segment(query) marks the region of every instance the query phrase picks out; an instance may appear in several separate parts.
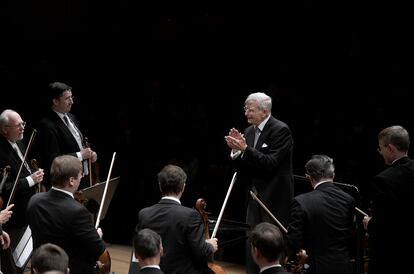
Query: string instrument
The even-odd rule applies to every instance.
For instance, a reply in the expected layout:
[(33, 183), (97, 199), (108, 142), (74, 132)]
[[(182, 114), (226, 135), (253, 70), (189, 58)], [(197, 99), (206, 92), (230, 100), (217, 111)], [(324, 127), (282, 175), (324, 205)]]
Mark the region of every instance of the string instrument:
[(79, 190), (74, 193), (74, 199), (80, 203), (82, 204), (86, 204), (88, 201), (89, 200), (85, 197), (84, 196), (82, 190)]
[[(108, 274), (110, 273), (111, 265), (111, 260), (110, 255), (107, 249), (105, 249), (105, 250), (100, 256), (97, 262), (97, 268), (99, 269), (99, 273), (102, 274)], [(98, 229), (103, 208), (103, 207), (105, 200), (111, 174), (113, 165), (114, 163), (116, 152), (114, 152), (113, 155), (106, 182), (99, 209), (96, 220), (95, 229)]]
[[(306, 263), (308, 256), (306, 253), (306, 251), (302, 249), (296, 255), (296, 261), (293, 265), (292, 270), (291, 268), (291, 273), (296, 274), (304, 274), (306, 273), (306, 269), (309, 267)], [(262, 202), (253, 191), (250, 191), (250, 194), (253, 199), (259, 204), (280, 228), (286, 235), (288, 231), (280, 222), (270, 211)]]
[[(204, 225), (204, 231), (205, 237), (206, 239), (210, 239), (209, 233), (208, 218), (208, 214), (205, 210), (207, 204), (205, 200), (203, 198), (199, 198), (196, 202), (195, 207), (196, 209), (199, 213), (202, 218)], [(215, 264), (209, 261), (208, 266), (213, 273), (218, 274), (225, 274), (225, 272), (220, 266)]]
[(19, 180), (22, 169), (23, 166), (25, 162), (29, 151), (33, 142), (35, 136), (37, 132), (35, 128), (32, 132), (27, 148), (24, 154), (23, 158), (16, 176), (15, 181), (12, 188), (10, 196), (8, 200), (7, 205), (6, 207), (10, 205), (14, 197), (15, 192), (16, 190), (16, 186)]
[[(31, 163), (32, 171), (34, 172), (38, 170), (39, 170), (38, 163), (37, 165), (37, 160), (35, 159), (33, 159), (29, 162)], [(38, 186), (36, 189), (36, 193), (41, 192), (45, 192), (47, 191), (45, 186), (40, 182), (39, 181)]]
[[(0, 183), (0, 196), (1, 194), (5, 184), (5, 182), (7, 179), (11, 169), (11, 167), (12, 166), (8, 165), (1, 169), (2, 177), (2, 179)], [(3, 208), (4, 202), (1, 196), (0, 197), (0, 209)]]
[[(98, 183), (99, 183), (99, 171), (100, 171), (98, 163), (92, 163), (92, 161), (90, 157), (88, 160), (89, 176), (90, 187), (91, 186), (92, 186)], [(84, 142), (86, 147), (89, 148), (91, 147), (89, 141), (87, 137), (84, 137)]]

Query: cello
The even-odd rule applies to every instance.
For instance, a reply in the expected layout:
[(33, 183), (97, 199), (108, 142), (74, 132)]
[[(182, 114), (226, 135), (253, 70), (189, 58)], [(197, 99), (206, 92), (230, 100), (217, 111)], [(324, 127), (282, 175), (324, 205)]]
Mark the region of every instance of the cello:
[[(99, 274), (108, 274), (110, 273), (111, 265), (111, 260), (110, 255), (107, 249), (105, 249), (105, 251), (100, 255), (98, 260), (97, 263), (97, 269), (99, 269)], [(116, 154), (114, 151), (113, 155), (107, 178), (106, 183), (103, 194), (96, 220), (95, 229), (99, 228), (100, 219), (102, 212), (108, 187), (111, 174)]]
[[(196, 202), (195, 208), (198, 212), (202, 218), (204, 226), (205, 239), (209, 239), (210, 238), (209, 233), (208, 219), (208, 215), (205, 211), (206, 205), (207, 205), (206, 201), (202, 198), (199, 198)], [(225, 274), (226, 272), (218, 265), (211, 262), (210, 263), (209, 261), (208, 266), (213, 273), (218, 274)]]

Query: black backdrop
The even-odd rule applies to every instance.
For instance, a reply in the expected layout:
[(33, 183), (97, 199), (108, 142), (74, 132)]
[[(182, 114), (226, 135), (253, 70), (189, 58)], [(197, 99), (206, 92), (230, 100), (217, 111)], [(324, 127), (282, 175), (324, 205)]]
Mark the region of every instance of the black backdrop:
[[(42, 94), (50, 81), (63, 81), (72, 86), (75, 99), (73, 110), (80, 120), (84, 132), (98, 153), (102, 180), (106, 179), (112, 152), (118, 152), (113, 174), (122, 178), (106, 218), (102, 223), (106, 240), (110, 242), (129, 243), (138, 210), (159, 200), (155, 174), (167, 163), (177, 163), (185, 167), (189, 175), (187, 191), (183, 198), (184, 205), (192, 206), (199, 196), (208, 200), (208, 210), (217, 217), (233, 173), (223, 138), (232, 126), (241, 130), (247, 125), (243, 113), (243, 101), (250, 92), (262, 90), (274, 98), (273, 115), (290, 125), (295, 141), (294, 164), (296, 174), (303, 175), (304, 162), (314, 153), (324, 153), (334, 157), (338, 181), (357, 185), (364, 195), (367, 181), (384, 166), (376, 150), (376, 134), (384, 127), (394, 124), (401, 124), (414, 134), (409, 96), (412, 90), (413, 54), (408, 4), (352, 1), (300, 1), (266, 6), (257, 4), (225, 6), (202, 3), (195, 5), (155, 3), (147, 5), (125, 0), (108, 3), (90, 0), (67, 1), (0, 1), (0, 22), (1, 38), (0, 71), (1, 109), (12, 108), (18, 111), (29, 124), (25, 134), (28, 141), (34, 123), (46, 107)], [(242, 221), (244, 216), (243, 187), (236, 184), (225, 212), (225, 218)]]

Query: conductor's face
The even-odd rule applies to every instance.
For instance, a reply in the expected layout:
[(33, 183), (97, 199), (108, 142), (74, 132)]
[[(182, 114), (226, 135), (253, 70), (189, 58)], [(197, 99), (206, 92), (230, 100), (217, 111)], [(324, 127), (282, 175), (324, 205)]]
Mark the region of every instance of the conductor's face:
[(249, 101), (251, 102), (247, 102), (244, 107), (245, 113), (245, 115), (249, 124), (255, 125), (259, 125), (267, 116), (267, 113), (263, 110), (259, 108), (259, 103), (256, 101)]
[(72, 106), (74, 102), (73, 101), (74, 97), (72, 96), (72, 92), (71, 90), (67, 90), (63, 92), (61, 96), (53, 100), (54, 107), (54, 111), (55, 110), (62, 113), (66, 113), (70, 112)]

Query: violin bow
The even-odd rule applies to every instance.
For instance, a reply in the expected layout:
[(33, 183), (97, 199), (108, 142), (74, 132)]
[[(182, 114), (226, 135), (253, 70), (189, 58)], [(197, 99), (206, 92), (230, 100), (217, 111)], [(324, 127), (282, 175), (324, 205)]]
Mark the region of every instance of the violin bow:
[(233, 175), (231, 182), (229, 187), (224, 201), (219, 215), (217, 219), (217, 221), (212, 234), (211, 237), (211, 238), (215, 238), (216, 234), (218, 230), (219, 225), (221, 221), (223, 213), (229, 197), (235, 181), (237, 176), (237, 172), (236, 171)]
[(19, 179), (22, 168), (26, 160), (27, 156), (32, 144), (37, 131), (35, 128), (32, 132), (29, 142), (29, 143), (25, 152), (22, 162), (20, 166), (17, 174), (15, 180), (10, 196), (6, 207), (8, 207), (13, 199), (14, 197), (16, 186)]
[(104, 204), (107, 191), (110, 178), (116, 154), (116, 152), (114, 152), (113, 155), (107, 178), (106, 183), (103, 194), (101, 204), (100, 202), (100, 206), (97, 217), (95, 228), (96, 230), (99, 226), (101, 213), (102, 213), (103, 206)]
[(250, 194), (255, 201), (259, 203), (259, 204), (269, 215), (279, 226), (285, 234), (288, 232), (287, 230), (279, 221), (270, 211), (261, 201), (254, 193), (253, 191), (250, 191)]
[(369, 215), (357, 207), (355, 207), (355, 210), (361, 214), (366, 217), (370, 216)]

